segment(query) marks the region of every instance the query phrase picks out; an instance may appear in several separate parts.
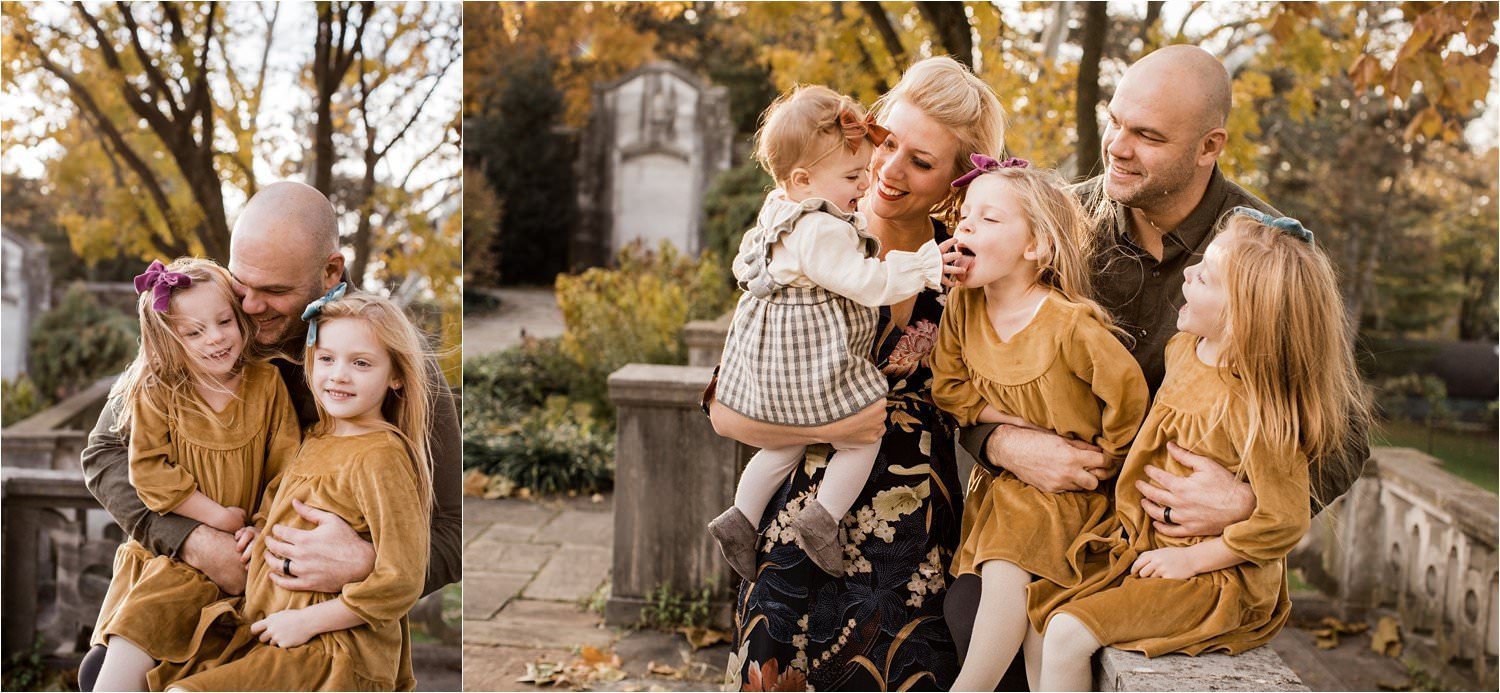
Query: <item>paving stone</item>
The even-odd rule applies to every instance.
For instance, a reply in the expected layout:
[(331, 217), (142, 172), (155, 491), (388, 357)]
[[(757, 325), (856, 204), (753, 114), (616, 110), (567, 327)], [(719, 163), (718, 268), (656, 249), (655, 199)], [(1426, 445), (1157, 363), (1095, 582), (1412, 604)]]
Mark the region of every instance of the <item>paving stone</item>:
[(613, 512), (589, 511), (570, 509), (562, 512), (532, 537), (530, 541), (534, 543), (546, 543), (568, 545), (587, 545), (608, 548), (612, 547), (613, 537)]
[(434, 643), (415, 643), (412, 649), (414, 675), (417, 681), (416, 691), (452, 691), (459, 690), (462, 670), (462, 658), (459, 645), (442, 645)]
[(467, 570), (464, 577), (463, 606), (463, 616), (464, 622), (489, 619), (514, 597), (518, 595), (523, 587), (534, 577), (531, 572), (513, 573), (487, 573)]
[(489, 621), (466, 621), (464, 625), (464, 645), (481, 645), (538, 648), (558, 648), (566, 651), (581, 646), (608, 648), (616, 637), (612, 630), (599, 627), (600, 619), (596, 614), (579, 609), (576, 605), (527, 599), (513, 599)]
[(526, 573), (534, 573), (540, 570), (550, 557), (558, 550), (557, 546), (520, 543), (504, 540), (503, 531), (484, 534), (464, 549), (464, 564), (471, 569), (485, 572)]
[(465, 546), (489, 527), (489, 523), (480, 522), (464, 523), (463, 530), (462, 541)]
[(538, 691), (539, 687), (516, 681), (526, 673), (526, 664), (539, 661), (554, 662), (569, 662), (574, 656), (569, 648), (552, 648), (538, 649), (523, 647), (466, 644), (463, 649), (463, 691)]
[(471, 523), (514, 526), (534, 530), (544, 525), (558, 513), (559, 509), (545, 506), (534, 501), (510, 498), (494, 499), (469, 498), (463, 504), (464, 521), (466, 525)]
[(611, 551), (606, 548), (587, 546), (564, 546), (555, 553), (523, 593), (527, 599), (554, 600), (575, 602), (589, 598), (609, 576)]
[(632, 677), (639, 677), (659, 681), (662, 677), (650, 675), (648, 667), (652, 662), (672, 667), (680, 672), (682, 679), (710, 684), (710, 688), (717, 687), (722, 681), (730, 652), (727, 645), (721, 644), (693, 651), (682, 634), (650, 629), (628, 631), (614, 644), (614, 653), (621, 657), (624, 670)]

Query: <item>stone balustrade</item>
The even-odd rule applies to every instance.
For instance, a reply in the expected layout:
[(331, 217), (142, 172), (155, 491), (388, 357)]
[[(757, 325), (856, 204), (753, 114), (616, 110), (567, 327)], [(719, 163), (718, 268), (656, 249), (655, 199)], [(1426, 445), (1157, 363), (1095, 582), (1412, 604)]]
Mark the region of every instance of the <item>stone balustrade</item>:
[(0, 439), (0, 451), (6, 467), (20, 467), (46, 469), (76, 469), (89, 432), (100, 413), (117, 376), (109, 376), (99, 380), (88, 387), (52, 406), (4, 429), (4, 435)]
[(1306, 579), (1332, 597), (1346, 619), (1374, 619), (1382, 615), (1398, 615), (1407, 658), (1456, 689), (1497, 689), (1497, 496), (1444, 471), (1434, 458), (1410, 449), (1376, 448), (1363, 474), (1350, 491), (1316, 519), (1308, 537), (1292, 556), (1292, 565), (1301, 569)]

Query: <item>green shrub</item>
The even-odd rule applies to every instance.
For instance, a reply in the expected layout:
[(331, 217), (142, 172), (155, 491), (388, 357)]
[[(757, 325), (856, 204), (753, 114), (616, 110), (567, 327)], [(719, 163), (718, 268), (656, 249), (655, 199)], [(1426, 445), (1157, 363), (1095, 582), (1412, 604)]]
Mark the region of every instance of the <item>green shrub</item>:
[(733, 306), (734, 290), (723, 282), (716, 254), (709, 252), (695, 261), (664, 241), (657, 251), (648, 251), (638, 242), (620, 251), (617, 269), (593, 268), (577, 275), (561, 275), (556, 279), (557, 298), (566, 325), (561, 345), (563, 353), (577, 363), (580, 371), (580, 383), (573, 395), (586, 401), (607, 401), (606, 382), (608, 375), (628, 363), (686, 364), (686, 351), (681, 332), (687, 321), (717, 317)]
[(774, 181), (753, 160), (723, 172), (714, 178), (704, 196), (704, 229), (705, 247), (719, 256), (722, 275), (727, 284), (733, 285), (732, 264), (744, 232), (755, 224), (759, 210)]
[(56, 401), (66, 397), (101, 377), (122, 371), (135, 355), (137, 347), (136, 338), (138, 328), (133, 319), (103, 307), (81, 282), (69, 287), (59, 305), (37, 318), (30, 339), (30, 368), (37, 387), (44, 397)]
[(503, 476), (539, 494), (604, 491), (613, 488), (614, 427), (593, 418), (588, 404), (570, 402), (566, 397), (552, 396), (541, 407), (533, 409), (508, 423), (489, 418), (469, 420), (466, 416), (464, 442), (464, 467), (478, 469), (488, 474)]
[(562, 353), (558, 339), (543, 339), (527, 338), (520, 346), (471, 358), (464, 361), (463, 382), (465, 416), (511, 420), (532, 409), (542, 405), (553, 395), (570, 395), (577, 386), (578, 370), (576, 363)]
[(7, 426), (29, 417), (44, 408), (46, 404), (40, 396), (34, 384), (26, 374), (21, 374), (15, 381), (0, 381), (0, 427)]

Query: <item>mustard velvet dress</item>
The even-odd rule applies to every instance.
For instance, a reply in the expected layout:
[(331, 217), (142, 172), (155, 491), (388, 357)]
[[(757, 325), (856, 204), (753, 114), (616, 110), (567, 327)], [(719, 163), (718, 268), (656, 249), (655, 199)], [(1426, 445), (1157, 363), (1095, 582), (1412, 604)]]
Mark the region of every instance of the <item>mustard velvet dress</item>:
[[(204, 405), (195, 390), (164, 397), (160, 410), (139, 401), (131, 403), (131, 426), (128, 449), (130, 480), (146, 507), (160, 514), (172, 512), (196, 490), (227, 507), (238, 507), (254, 515), (263, 489), (295, 455), (302, 434), (285, 385), (274, 365), (262, 362), (247, 362), (237, 394), (223, 410), (207, 417), (196, 405)], [(187, 563), (154, 553), (133, 539), (118, 547), (113, 566), (113, 575), (91, 637), (91, 645), (105, 644), (108, 637), (125, 637), (159, 660), (182, 660), (190, 654), (199, 611), (226, 596), (201, 572)]]
[[(351, 436), (324, 436), (307, 439), (294, 460), (267, 492), (269, 504), (265, 527), (281, 524), (305, 530), (313, 527), (293, 510), (292, 500), (335, 513), (375, 547), (375, 567), (364, 580), (346, 585), (339, 594), (289, 591), (269, 580), (272, 568), (265, 560), (264, 531), (253, 545), (245, 598), (216, 602), (196, 618), (198, 654), (187, 665), (157, 667), (148, 678), (153, 691), (173, 686), (188, 690), (410, 690), (414, 688), (407, 614), (422, 594), (428, 557), (430, 507), (426, 490), (421, 488), (408, 450), (398, 436), (386, 430)], [(280, 648), (261, 643), (249, 629), (253, 623), (279, 611), (302, 608), (338, 598), (365, 622), (361, 626), (320, 634), (298, 647)]]
[[(1070, 549), (1070, 558), (1084, 566), (1088, 576), (1076, 587), (1037, 581), (1030, 584), (1028, 611), (1032, 626), (1041, 631), (1050, 615), (1060, 610), (1078, 617), (1103, 644), (1154, 656), (1177, 652), (1193, 655), (1211, 651), (1239, 653), (1266, 643), (1284, 626), (1290, 610), (1284, 559), (1309, 528), (1309, 464), (1305, 454), (1274, 450), (1260, 442), (1247, 451), (1249, 424), (1242, 387), (1228, 369), (1206, 365), (1196, 356), (1197, 337), (1181, 332), (1166, 347), (1166, 378), (1120, 474), (1116, 494), (1116, 525), (1108, 532), (1082, 537)], [(1183, 476), (1192, 470), (1170, 458), (1166, 446), (1169, 440), (1190, 451), (1215, 460), (1250, 483), (1257, 500), (1250, 518), (1228, 526), (1221, 535), (1228, 549), (1247, 562), (1183, 580), (1131, 577), (1130, 568), (1141, 553), (1157, 548), (1189, 546), (1214, 537), (1173, 538), (1159, 535), (1140, 505), (1141, 496), (1135, 485), (1149, 465)]]
[[(1149, 390), (1137, 362), (1117, 338), (1084, 307), (1053, 291), (1045, 298), (1030, 323), (1008, 341), (1001, 341), (987, 316), (983, 289), (959, 288), (950, 293), (933, 358), (935, 403), (956, 416), (962, 426), (974, 424), (985, 404), (1068, 438), (1099, 445), (1107, 456), (1123, 459), (1149, 407)], [(965, 499), (961, 542), (952, 564), (952, 574), (979, 573), (979, 565), (990, 560), (1007, 560), (1034, 575), (1062, 584), (1076, 584), (1084, 575), (1067, 557), (1067, 550), (1081, 534), (1106, 528), (1111, 519), (1109, 491), (1046, 493), (1023, 482), (1007, 470), (993, 474), (977, 465), (973, 470)]]

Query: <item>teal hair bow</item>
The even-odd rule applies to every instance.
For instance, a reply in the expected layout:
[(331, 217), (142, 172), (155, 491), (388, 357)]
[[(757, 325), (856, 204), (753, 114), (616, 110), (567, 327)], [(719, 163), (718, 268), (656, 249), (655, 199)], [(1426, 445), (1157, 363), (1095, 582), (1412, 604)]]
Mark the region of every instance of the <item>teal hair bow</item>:
[(1299, 220), (1285, 216), (1275, 217), (1250, 207), (1238, 206), (1233, 209), (1231, 213), (1247, 216), (1262, 224), (1276, 228), (1293, 237), (1315, 246), (1314, 233), (1305, 228)]
[(301, 318), (308, 323), (306, 346), (311, 347), (315, 345), (317, 336), (319, 318), (322, 311), (328, 304), (341, 298), (345, 295), (347, 288), (347, 283), (341, 282), (322, 297), (310, 303), (302, 313)]

